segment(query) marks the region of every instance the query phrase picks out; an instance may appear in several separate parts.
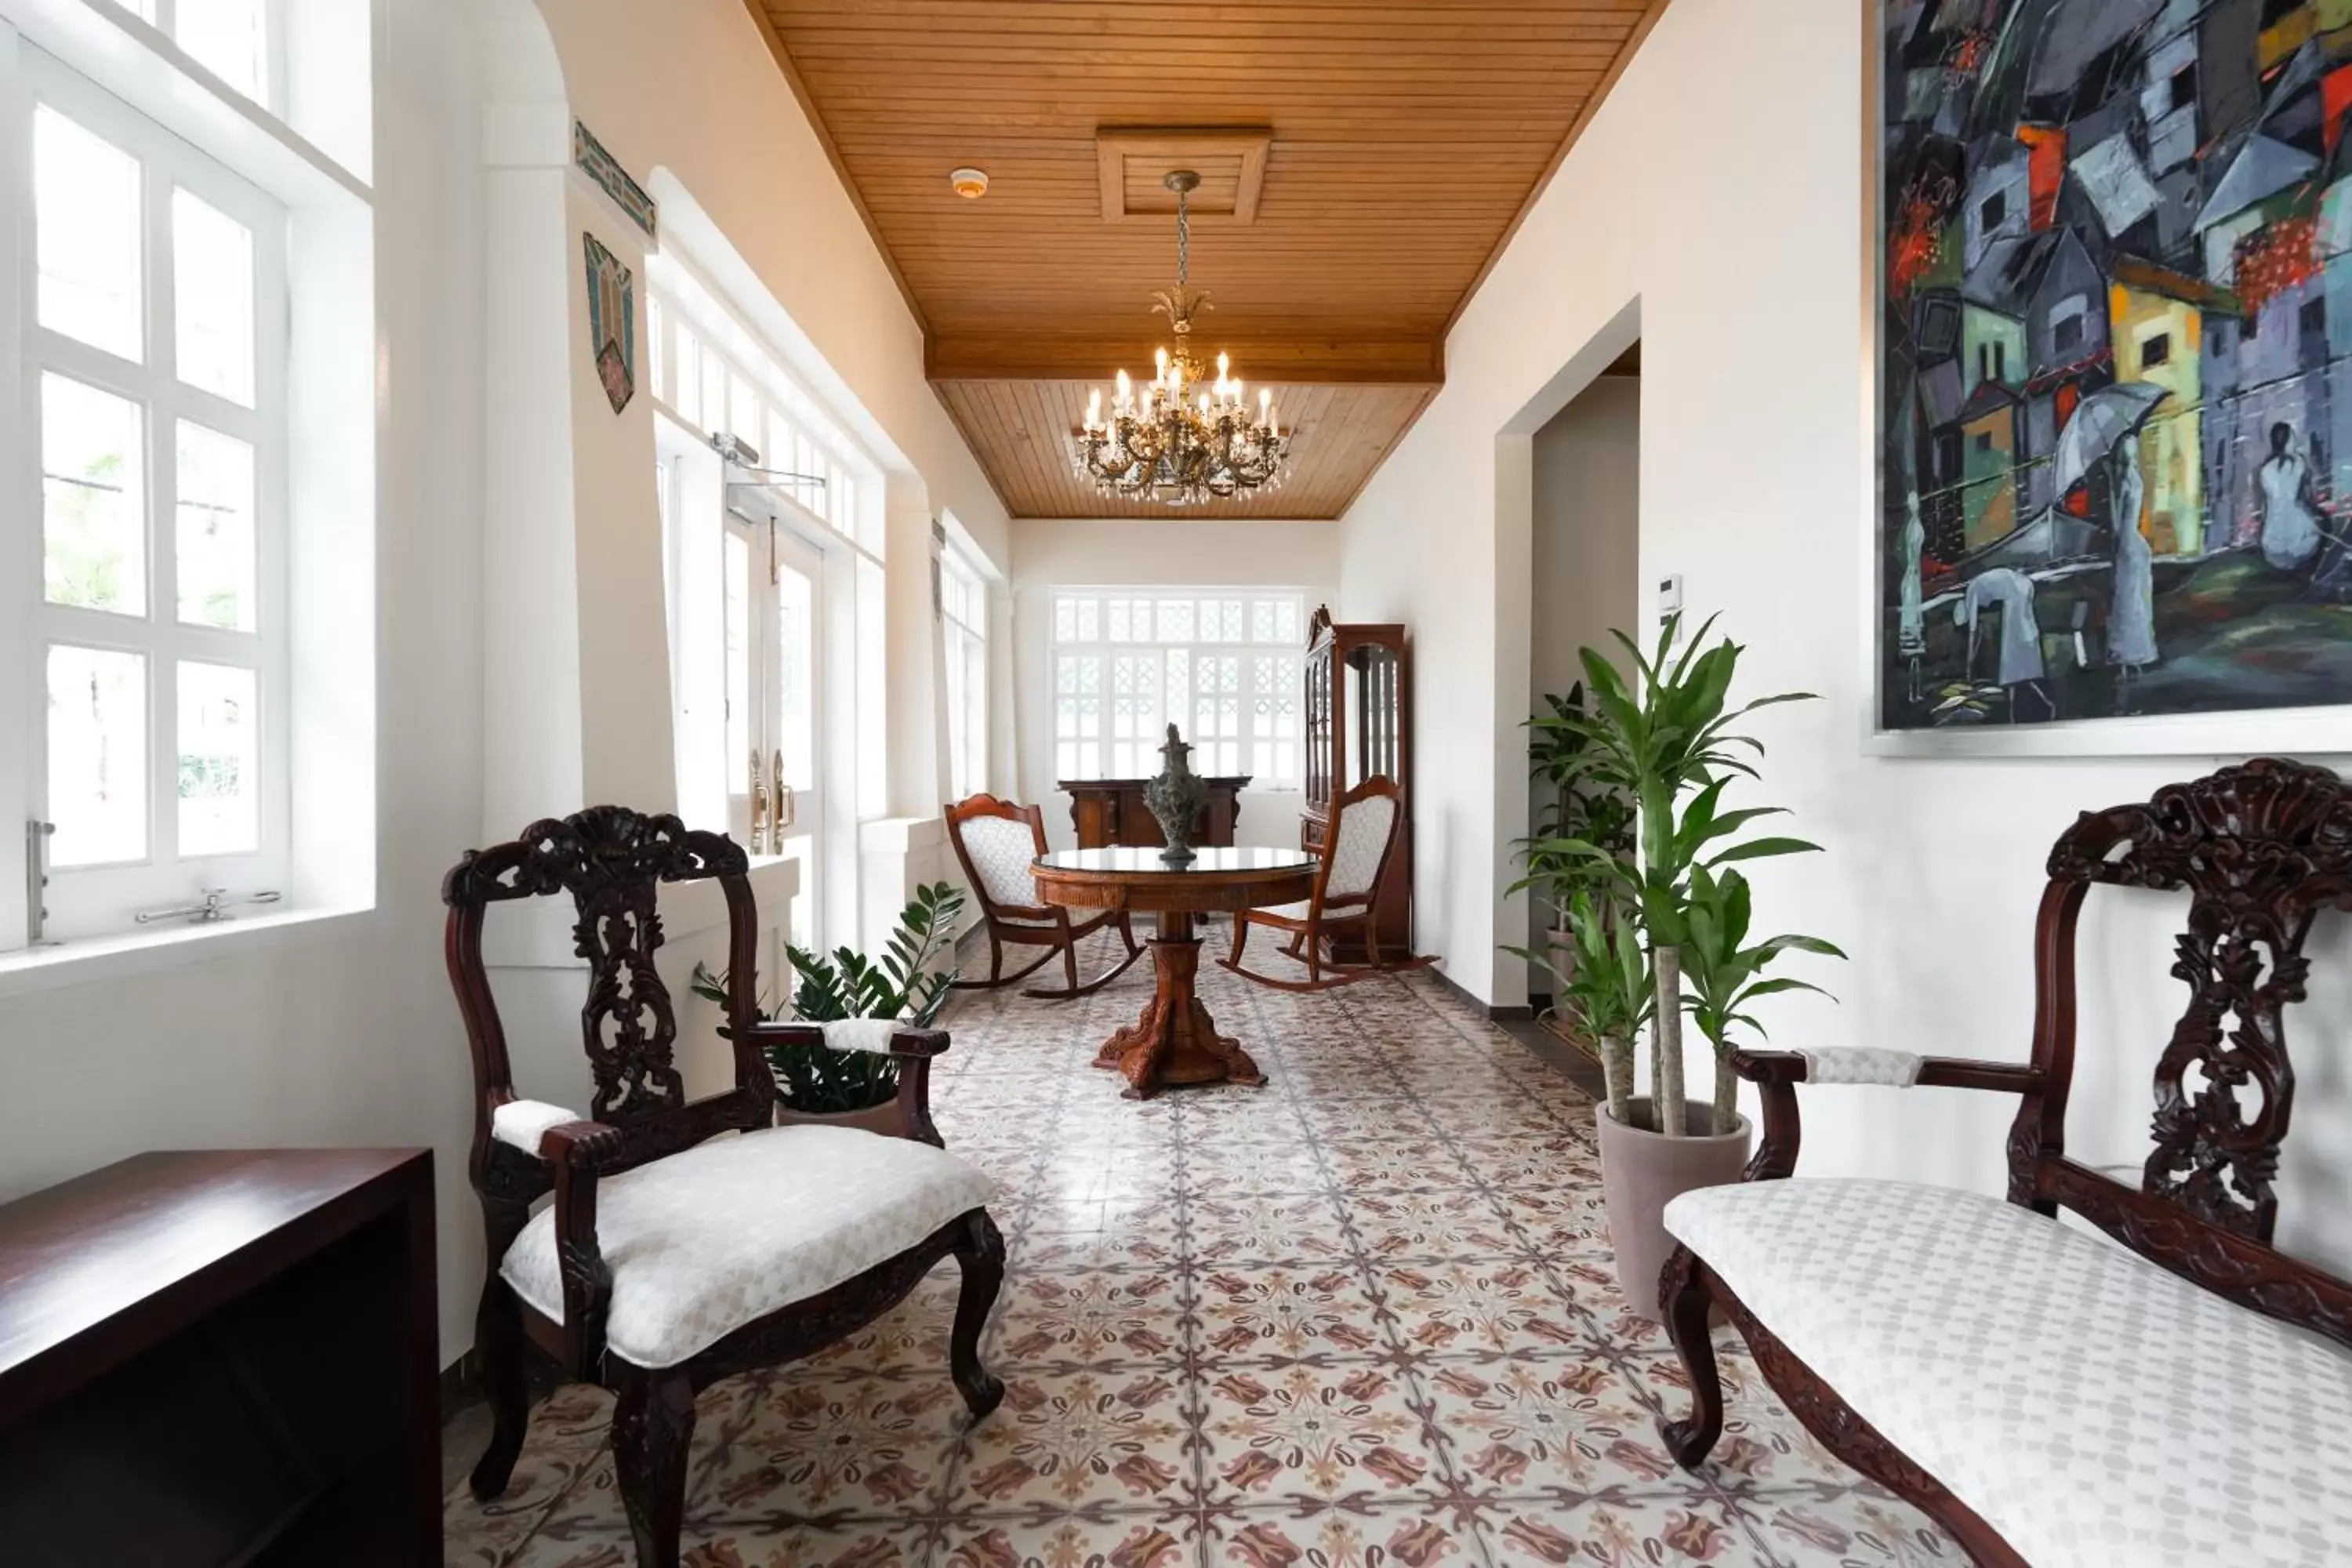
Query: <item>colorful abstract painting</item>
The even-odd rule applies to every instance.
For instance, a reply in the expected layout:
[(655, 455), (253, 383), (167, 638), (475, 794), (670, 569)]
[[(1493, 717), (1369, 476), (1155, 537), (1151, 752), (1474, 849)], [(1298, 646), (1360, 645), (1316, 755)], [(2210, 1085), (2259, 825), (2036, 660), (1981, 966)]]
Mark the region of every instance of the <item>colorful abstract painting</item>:
[(614, 413), (619, 414), (633, 397), (635, 353), (633, 272), (593, 236), (583, 232), (590, 344), (598, 376)]
[(2352, 0), (1879, 0), (1882, 94), (1878, 142), (1881, 728), (1899, 731), (2352, 703)]

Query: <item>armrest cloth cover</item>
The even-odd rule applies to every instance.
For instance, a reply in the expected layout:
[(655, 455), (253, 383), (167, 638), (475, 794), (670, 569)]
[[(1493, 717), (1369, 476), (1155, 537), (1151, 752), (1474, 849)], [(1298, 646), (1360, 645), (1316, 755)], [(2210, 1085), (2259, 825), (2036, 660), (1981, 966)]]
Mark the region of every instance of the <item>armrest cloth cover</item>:
[(1806, 1063), (1806, 1082), (1812, 1084), (1843, 1084), (1889, 1087), (1912, 1087), (1917, 1082), (1925, 1058), (1917, 1054), (1880, 1047), (1823, 1047), (1801, 1052)]
[(494, 1140), (509, 1144), (534, 1156), (540, 1156), (541, 1138), (549, 1129), (568, 1122), (583, 1120), (576, 1111), (546, 1102), (524, 1100), (507, 1102), (493, 1110), (491, 1128)]
[(826, 1021), (821, 1025), (826, 1047), (834, 1050), (858, 1051), (884, 1055), (891, 1054), (892, 1040), (899, 1030), (908, 1026), (900, 1021), (891, 1019), (854, 1018)]

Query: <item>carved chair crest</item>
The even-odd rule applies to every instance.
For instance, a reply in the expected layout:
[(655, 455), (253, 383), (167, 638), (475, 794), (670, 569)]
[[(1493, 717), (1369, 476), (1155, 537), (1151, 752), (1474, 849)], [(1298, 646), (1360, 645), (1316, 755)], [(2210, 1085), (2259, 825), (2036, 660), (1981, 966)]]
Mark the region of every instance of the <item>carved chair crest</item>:
[[(655, 970), (655, 955), (664, 942), (656, 903), (658, 883), (745, 876), (749, 864), (743, 849), (723, 835), (685, 828), (677, 817), (607, 805), (534, 823), (516, 840), (468, 854), (444, 879), (443, 902), (467, 915), (477, 931), (482, 910), (495, 902), (570, 893), (578, 917), (573, 927), (574, 951), (589, 965), (589, 995), (582, 1014), (583, 1037), (593, 1079), (593, 1118), (619, 1127), (684, 1104), (684, 1084), (672, 1061), (677, 1029), (670, 994)], [(504, 1074), (502, 1043), (497, 1069)]]
[[(2141, 1191), (2229, 1233), (2268, 1245), (2278, 1212), (2273, 1183), (2292, 1110), (2295, 1080), (2283, 1018), (2286, 1005), (2304, 999), (2309, 964), (2302, 951), (2315, 915), (2324, 908), (2352, 909), (2352, 805), (2341, 780), (2326, 769), (2274, 759), (2260, 759), (2161, 790), (2147, 803), (2084, 815), (2055, 844), (2048, 866), (2060, 921), (2042, 956), (2063, 966), (2064, 1006), (2071, 1015), (2074, 917), (2088, 884), (2100, 883), (2189, 893), (2190, 910), (2171, 973), (2188, 984), (2191, 997), (2155, 1071), (2154, 1148), (2144, 1166)], [(2072, 1052), (2070, 1017), (2061, 1042), (2043, 1037), (2036, 1053)]]

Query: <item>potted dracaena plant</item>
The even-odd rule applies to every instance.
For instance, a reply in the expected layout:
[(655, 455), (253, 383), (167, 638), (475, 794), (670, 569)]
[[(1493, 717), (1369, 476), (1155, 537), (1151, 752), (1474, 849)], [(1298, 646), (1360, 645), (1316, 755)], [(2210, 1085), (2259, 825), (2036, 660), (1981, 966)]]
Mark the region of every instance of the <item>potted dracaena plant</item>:
[[(927, 1028), (935, 1022), (948, 997), (955, 969), (937, 964), (950, 947), (957, 921), (965, 906), (963, 891), (945, 882), (918, 888), (877, 962), (845, 945), (827, 955), (787, 945), (794, 979), (791, 1016), (794, 1021), (814, 1024), (846, 1018), (887, 1018)], [(877, 1053), (774, 1044), (765, 1050), (785, 1109), (803, 1119), (821, 1118), (884, 1131), (894, 1129), (898, 1071), (896, 1059)], [(728, 976), (698, 964), (691, 980), (694, 994), (726, 1006)], [(760, 1009), (763, 1021), (775, 1016), (764, 997)]]
[[(1643, 944), (1654, 996), (1647, 1015), (1652, 1035), (1651, 1096), (1612, 1096), (1599, 1122), (1604, 1194), (1622, 1285), (1633, 1310), (1654, 1317), (1657, 1275), (1673, 1246), (1661, 1219), (1666, 1204), (1684, 1190), (1737, 1180), (1748, 1157), (1751, 1130), (1738, 1115), (1734, 1031), (1759, 1028), (1747, 1008), (1758, 997), (1811, 985), (1761, 973), (1785, 952), (1802, 951), (1842, 956), (1820, 940), (1787, 935), (1748, 945), (1749, 889), (1733, 863), (1817, 850), (1819, 846), (1788, 837), (1740, 837), (1745, 828), (1783, 808), (1724, 809), (1723, 797), (1734, 777), (1756, 778), (1762, 745), (1733, 726), (1764, 707), (1811, 699), (1809, 693), (1784, 693), (1729, 705), (1741, 646), (1713, 637), (1710, 619), (1678, 654), (1680, 620), (1672, 618), (1651, 654), (1617, 634), (1633, 667), (1630, 681), (1593, 648), (1580, 650), (1592, 704), (1586, 718), (1564, 720), (1583, 732), (1576, 770), (1590, 785), (1632, 799), (1638, 814), (1633, 855), (1576, 837), (1538, 841), (1544, 853), (1580, 860), (1607, 878), (1611, 896), (1570, 904), (1578, 953), (1609, 952), (1623, 973), (1622, 941)], [(1704, 1102), (1686, 1097), (1681, 1020), (1689, 1010), (1715, 1051), (1713, 1094)], [(1592, 990), (1577, 986), (1575, 995), (1587, 1005)]]
[(1584, 722), (1589, 717), (1581, 681), (1564, 695), (1548, 694), (1542, 699), (1548, 710), (1528, 720), (1530, 776), (1549, 791), (1538, 809), (1533, 833), (1516, 846), (1528, 871), (1509, 890), (1532, 889), (1546, 921), (1547, 951), (1539, 953), (1518, 948), (1508, 949), (1554, 977), (1555, 1019), (1576, 1029), (1575, 1020), (1566, 1007), (1579, 950), (1569, 920), (1571, 904), (1580, 891), (1605, 898), (1611, 873), (1581, 856), (1544, 847), (1565, 840), (1595, 846), (1621, 858), (1632, 852), (1634, 813), (1622, 793), (1597, 785), (1584, 773), (1583, 754), (1591, 743)]

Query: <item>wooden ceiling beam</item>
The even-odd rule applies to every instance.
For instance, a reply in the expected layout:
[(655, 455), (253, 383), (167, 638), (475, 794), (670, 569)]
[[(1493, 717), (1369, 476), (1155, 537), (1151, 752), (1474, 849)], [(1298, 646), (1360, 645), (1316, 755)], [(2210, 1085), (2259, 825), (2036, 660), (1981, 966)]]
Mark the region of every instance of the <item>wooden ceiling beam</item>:
[[(1049, 337), (1002, 333), (930, 333), (926, 339), (926, 371), (930, 381), (1108, 381), (1117, 368), (1149, 375), (1152, 343), (1166, 341), (1140, 322), (1135, 331), (1097, 338)], [(1443, 343), (1430, 339), (1225, 337), (1213, 334), (1207, 353), (1228, 352), (1235, 371), (1248, 384), (1439, 385), (1444, 381)]]

